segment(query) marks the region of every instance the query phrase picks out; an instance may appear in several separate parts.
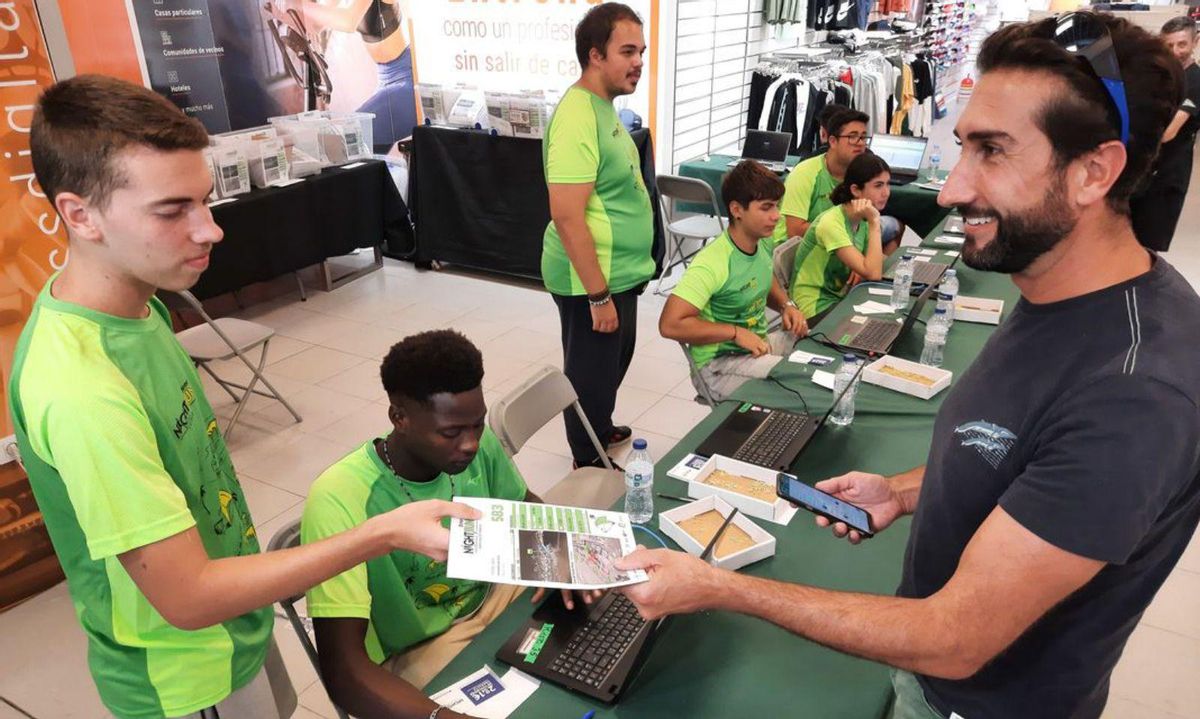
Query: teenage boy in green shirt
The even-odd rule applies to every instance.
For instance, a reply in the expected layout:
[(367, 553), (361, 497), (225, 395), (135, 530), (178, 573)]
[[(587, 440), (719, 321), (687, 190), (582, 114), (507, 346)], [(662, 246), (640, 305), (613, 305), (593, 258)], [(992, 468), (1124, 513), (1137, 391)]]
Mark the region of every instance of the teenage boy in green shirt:
[(444, 558), (450, 541), (442, 517), (479, 515), (468, 507), (438, 501), (409, 506), (324, 542), (264, 555), (225, 444), (192, 362), (175, 338), (167, 310), (154, 296), (157, 289), (181, 291), (195, 284), (222, 234), (205, 203), (213, 185), (201, 151), (209, 144), (206, 129), (153, 91), (108, 77), (83, 75), (55, 84), (38, 100), (31, 128), (31, 155), (37, 179), (67, 228), (71, 261), (43, 287), (17, 346), (8, 394), (19, 450), (89, 643), (89, 665), (101, 698), (113, 716), (130, 719), (194, 716), (215, 708), (226, 716), (288, 717), (296, 699), (271, 639), (274, 622), (270, 605), (375, 556), (402, 549)]
[[(728, 230), (696, 254), (667, 302), (660, 317), (659, 328), (663, 337), (686, 343), (700, 372), (692, 378), (698, 392), (702, 381), (714, 399), (720, 402), (750, 378), (765, 378), (797, 339), (809, 331), (803, 316), (774, 277), (771, 251), (760, 241), (770, 236), (779, 219), (778, 203), (785, 190), (777, 176), (755, 161), (743, 161), (727, 174), (722, 183), (722, 196), (728, 204), (730, 223)], [(765, 308), (769, 305), (781, 314), (783, 331), (768, 336)]]
[[(372, 439), (325, 471), (312, 486), (302, 519), (302, 541), (308, 544), (349, 530), (379, 515), (421, 500), (466, 496), (537, 502), (494, 433), (485, 424), (487, 409), (482, 393), (483, 357), (470, 341), (454, 330), (435, 330), (407, 337), (392, 348), (382, 364), (381, 377), (390, 402), (388, 413), (393, 429), (386, 435)], [(415, 553), (399, 551), (369, 560), (309, 590), (307, 597), (308, 614), (313, 618), (323, 680), (333, 702), (359, 719), (437, 716), (441, 719), (456, 719), (463, 715), (441, 709), (420, 690), (523, 591), (520, 587), (446, 578), (446, 565)], [(570, 593), (564, 592), (566, 606), (574, 606)], [(596, 595), (582, 594), (586, 604)]]
[(846, 109), (831, 117), (828, 124), (828, 151), (807, 159), (796, 166), (787, 177), (785, 184), (786, 191), (779, 209), (786, 227), (785, 237), (803, 236), (814, 219), (832, 206), (828, 195), (842, 180), (851, 161), (866, 151), (870, 134), (868, 128), (869, 117), (861, 111)]
[[(627, 5), (610, 2), (593, 7), (575, 28), (576, 53), (583, 71), (580, 80), (565, 93), (549, 123), (542, 148), (552, 219), (545, 231), (541, 266), (542, 278), (560, 313), (565, 373), (571, 381), (586, 416), (602, 442), (610, 446), (629, 440), (631, 429), (613, 424), (612, 414), (618, 389), (631, 362), (636, 342), (637, 297), (656, 269), (651, 254), (653, 235), (653, 208), (641, 174), (639, 156), (631, 137), (618, 118), (612, 99), (634, 92), (641, 75), (646, 44), (640, 19)], [(565, 413), (567, 438), (576, 466), (603, 464), (583, 426), (574, 413)]]

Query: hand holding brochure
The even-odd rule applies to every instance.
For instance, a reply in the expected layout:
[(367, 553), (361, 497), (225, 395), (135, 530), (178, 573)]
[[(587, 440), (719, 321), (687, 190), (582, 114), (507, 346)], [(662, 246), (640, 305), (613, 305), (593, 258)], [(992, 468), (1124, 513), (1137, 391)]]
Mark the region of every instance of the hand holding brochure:
[(451, 519), (447, 577), (514, 585), (570, 589), (600, 589), (646, 582), (648, 577), (643, 570), (620, 571), (613, 566), (616, 560), (636, 549), (630, 517), (624, 513), (476, 497), (455, 497), (454, 501), (475, 507), (484, 515), (478, 520)]

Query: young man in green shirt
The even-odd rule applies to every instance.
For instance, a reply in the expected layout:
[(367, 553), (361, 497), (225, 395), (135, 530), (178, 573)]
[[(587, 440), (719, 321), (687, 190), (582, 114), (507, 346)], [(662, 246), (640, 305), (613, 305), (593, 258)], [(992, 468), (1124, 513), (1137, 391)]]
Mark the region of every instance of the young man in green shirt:
[[(804, 317), (774, 277), (772, 254), (761, 241), (770, 236), (779, 219), (778, 203), (785, 190), (777, 176), (755, 161), (743, 161), (727, 174), (722, 183), (722, 196), (728, 204), (730, 228), (696, 255), (666, 303), (658, 326), (663, 337), (687, 343), (700, 375), (692, 378), (699, 392), (702, 382), (714, 400), (721, 401), (750, 378), (765, 378), (798, 338), (808, 333)], [(781, 314), (783, 331), (768, 336), (765, 309), (769, 305)]]
[[(494, 433), (484, 424), (487, 411), (481, 387), (484, 368), (480, 351), (454, 330), (435, 330), (407, 337), (392, 348), (382, 364), (381, 377), (390, 402), (388, 413), (393, 429), (386, 435), (372, 439), (325, 471), (311, 488), (302, 519), (302, 542), (316, 542), (360, 526), (371, 518), (424, 499), (448, 500), (456, 495), (537, 502)], [(333, 702), (356, 717), (421, 718), (456, 719), (462, 715), (438, 708), (420, 690), (517, 596), (523, 588), (446, 578), (446, 565), (415, 553), (399, 551), (369, 560), (309, 590), (307, 597), (308, 614), (313, 618), (323, 680)], [(574, 600), (564, 594), (568, 608)]]
[(112, 78), (84, 75), (55, 84), (38, 100), (31, 128), (31, 155), (37, 179), (67, 228), (71, 259), (64, 270), (49, 280), (36, 301), (16, 349), (8, 396), (21, 457), (69, 586), (79, 620), (89, 639), (89, 665), (101, 698), (111, 713), (122, 719), (194, 716), (215, 708), (226, 716), (288, 717), (296, 700), (271, 638), (274, 621), (270, 605), (375, 556), (402, 549), (444, 558), (450, 540), (442, 516), (478, 516), (471, 508), (438, 501), (410, 506), (319, 544), (264, 555), (225, 444), (192, 362), (175, 338), (167, 310), (153, 295), (159, 289), (180, 291), (196, 283), (221, 235), (205, 202), (213, 185), (201, 151), (209, 143), (205, 129), (153, 91)]
[[(552, 220), (545, 230), (541, 268), (543, 280), (558, 309), (562, 328), (564, 371), (573, 384), (588, 421), (604, 443), (610, 446), (630, 439), (631, 429), (613, 424), (612, 414), (617, 392), (632, 359), (636, 338), (637, 297), (656, 269), (651, 253), (653, 237), (653, 208), (641, 174), (638, 151), (614, 109), (613, 98), (634, 92), (641, 75), (646, 44), (640, 18), (626, 5), (609, 2), (591, 8), (576, 28), (576, 53), (583, 71), (580, 80), (567, 90), (551, 118), (542, 147)], [(576, 466), (602, 464), (581, 422), (570, 412), (565, 414), (567, 437)]]

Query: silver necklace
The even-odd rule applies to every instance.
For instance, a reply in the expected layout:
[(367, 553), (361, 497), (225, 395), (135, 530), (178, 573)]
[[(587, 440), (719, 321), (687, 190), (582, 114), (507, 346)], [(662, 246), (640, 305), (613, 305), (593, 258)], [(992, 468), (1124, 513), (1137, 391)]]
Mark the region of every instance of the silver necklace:
[[(396, 471), (390, 457), (387, 438), (384, 438), (379, 442), (382, 449), (381, 456), (386, 466), (398, 480), (398, 484), (411, 503), (417, 501), (406, 485), (404, 480)], [(455, 495), (455, 490), (454, 477), (450, 475), (450, 498), (452, 499)]]

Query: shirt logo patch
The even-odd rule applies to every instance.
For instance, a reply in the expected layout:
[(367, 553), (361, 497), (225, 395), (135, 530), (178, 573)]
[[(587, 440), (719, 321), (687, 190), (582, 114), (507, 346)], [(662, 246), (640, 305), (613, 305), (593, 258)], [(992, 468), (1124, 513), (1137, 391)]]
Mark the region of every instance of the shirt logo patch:
[(1009, 430), (993, 423), (981, 420), (961, 424), (954, 430), (955, 434), (961, 436), (961, 446), (975, 448), (982, 458), (995, 470), (1015, 443), (1017, 436)]
[(174, 435), (177, 439), (181, 438), (188, 428), (191, 422), (192, 416), (192, 406), (196, 400), (196, 392), (186, 380), (180, 387), (181, 395), (181, 411), (175, 422), (173, 431)]

